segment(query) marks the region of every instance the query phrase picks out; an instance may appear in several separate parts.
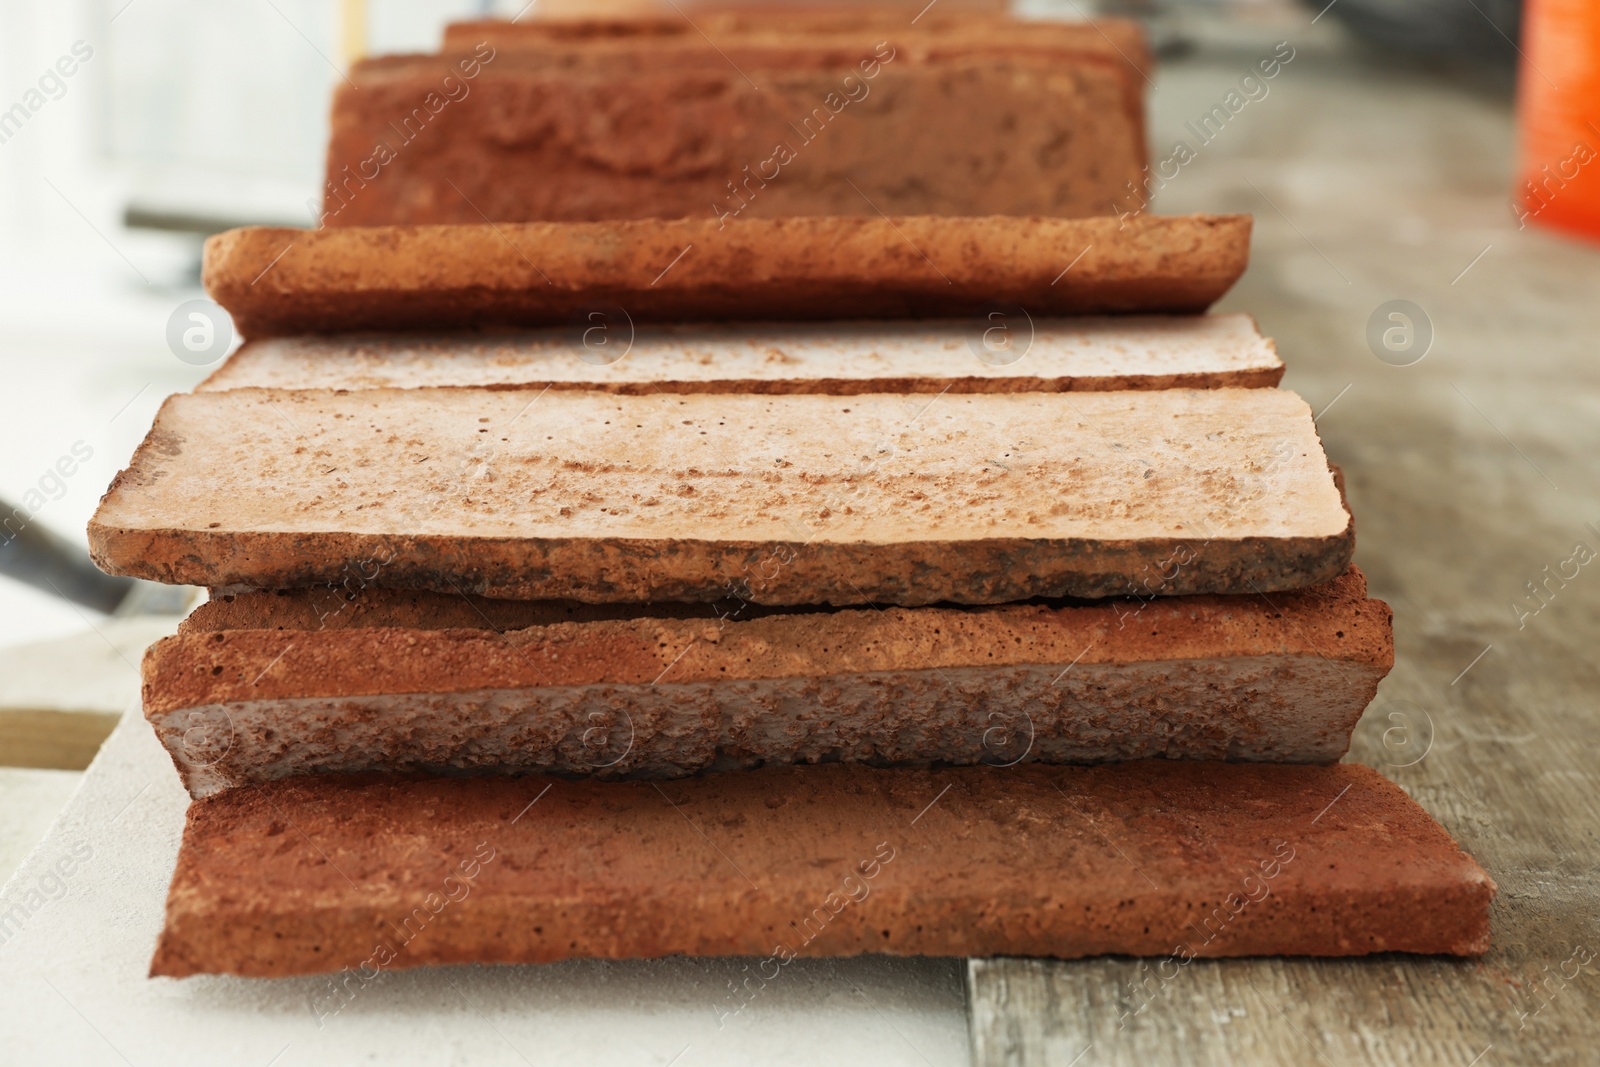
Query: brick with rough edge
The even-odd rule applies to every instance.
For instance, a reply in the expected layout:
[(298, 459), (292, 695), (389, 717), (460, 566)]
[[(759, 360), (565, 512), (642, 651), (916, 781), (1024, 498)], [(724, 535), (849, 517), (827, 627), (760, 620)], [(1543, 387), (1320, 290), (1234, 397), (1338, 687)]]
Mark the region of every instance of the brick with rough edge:
[(793, 956), (909, 955), (1082, 957), (1109, 953), (1180, 958), (1267, 955), (1353, 956), (1390, 951), (1478, 956), (1488, 949), (1494, 882), (1415, 801), (1369, 767), (1148, 762), (1089, 767), (880, 769), (840, 764), (720, 774), (666, 783), (572, 781), (542, 777), (408, 780), (323, 775), (234, 790), (191, 805), (151, 974), (281, 976), (348, 971), (369, 980), (381, 971), (422, 965), (723, 955), (758, 957), (779, 970)]
[(1122, 61), (1132, 76), (1152, 72), (1142, 29), (1135, 21), (1112, 18), (1083, 22), (1020, 20), (1003, 12), (946, 11), (941, 3), (911, 22), (903, 12), (865, 9), (808, 10), (791, 7), (760, 10), (714, 10), (698, 12), (692, 23), (669, 14), (551, 18), (514, 21), (501, 19), (465, 20), (447, 24), (442, 42), (442, 55), (465, 55), (484, 43), (498, 51), (549, 62), (566, 54), (568, 62), (581, 62), (580, 55), (611, 51), (627, 55), (645, 46), (666, 54), (675, 44), (701, 48), (708, 38), (720, 45), (741, 44), (772, 47), (801, 40), (786, 59), (797, 59), (860, 43), (874, 29), (895, 31), (896, 46), (924, 60), (962, 52), (983, 52), (1004, 47), (1042, 55), (1067, 51), (1079, 56)]
[(543, 393), (473, 389), (367, 390), (348, 393), (243, 389), (170, 397), (127, 469), (113, 482), (90, 525), (91, 554), (105, 570), (164, 582), (222, 587), (281, 588), (342, 581), (355, 566), (383, 585), (510, 598), (627, 602), (717, 600), (751, 583), (748, 599), (765, 605), (999, 603), (1032, 597), (1271, 592), (1331, 581), (1350, 563), (1355, 536), (1304, 400), (1279, 389), (935, 395), (620, 395), (572, 390)]
[[(1197, 597), (1059, 607), (1024, 603), (984, 608), (863, 609), (745, 617), (743, 609), (700, 606), (699, 618), (650, 616), (493, 630), (479, 605), (444, 595), (368, 595), (371, 611), (309, 616), (315, 598), (246, 594), (149, 650), (143, 666), (145, 712), (194, 796), (299, 774), (379, 770), (500, 774), (532, 771), (617, 777), (677, 777), (707, 771), (838, 760), (882, 765), (1108, 761), (1151, 758), (1331, 763), (1345, 754), (1353, 728), (1394, 659), (1389, 608), (1365, 596), (1365, 580), (1355, 568), (1327, 587), (1275, 596)], [(247, 624), (299, 623), (289, 629), (211, 629), (220, 617)], [(516, 604), (494, 611), (508, 621)]]
[(861, 26), (796, 33), (794, 24), (723, 32), (711, 23), (687, 34), (530, 35), (485, 26), (484, 36), (435, 56), (386, 57), (357, 63), (335, 91), (322, 220), (328, 226), (602, 219), (827, 215), (1104, 215), (1129, 209), (1147, 161), (1143, 101), (1148, 60), (1137, 25), (1113, 20), (1098, 26), (969, 19), (932, 34), (906, 17)]
[(1029, 320), (1025, 315), (955, 321), (748, 325), (632, 326), (622, 316), (600, 314), (595, 320), (566, 328), (500, 333), (310, 335), (248, 342), (197, 388), (203, 392), (234, 388), (323, 389), (458, 387), (519, 388), (595, 388), (613, 392), (898, 393), (1062, 391), (1275, 386), (1284, 371), (1273, 344), (1246, 314)]
[(1247, 265), (1251, 219), (1244, 215), (1140, 216), (1134, 218), (912, 217), (735, 219), (724, 226), (708, 219), (320, 229), (315, 231), (260, 227), (235, 230), (207, 239), (204, 258), (205, 286), (246, 338), (331, 331), (574, 324), (596, 307), (620, 307), (634, 322), (751, 319), (951, 318), (984, 314), (999, 305), (1023, 307), (1031, 315), (1202, 312), (1231, 287)]

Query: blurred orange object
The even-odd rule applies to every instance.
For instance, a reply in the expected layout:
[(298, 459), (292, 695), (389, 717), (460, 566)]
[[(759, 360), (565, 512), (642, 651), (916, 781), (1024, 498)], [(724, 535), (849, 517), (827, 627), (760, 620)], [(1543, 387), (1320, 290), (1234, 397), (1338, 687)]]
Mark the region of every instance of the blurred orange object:
[(1531, 222), (1600, 239), (1600, 4), (1592, 0), (1527, 0), (1524, 10), (1518, 93), (1519, 139), (1518, 170), (1512, 201), (1513, 212), (1522, 228)]

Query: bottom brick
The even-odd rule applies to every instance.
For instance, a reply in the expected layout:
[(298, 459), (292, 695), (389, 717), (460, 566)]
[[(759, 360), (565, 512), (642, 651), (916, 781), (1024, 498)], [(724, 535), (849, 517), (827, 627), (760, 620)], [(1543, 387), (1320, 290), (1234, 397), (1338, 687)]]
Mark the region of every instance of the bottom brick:
[(441, 963), (533, 963), (577, 957), (632, 958), (679, 954), (759, 956), (753, 973), (770, 982), (792, 957), (861, 954), (1082, 956), (1109, 953), (1189, 958), (1271, 954), (1343, 956), (1388, 951), (1474, 955), (1487, 950), (1493, 882), (1431, 817), (1377, 772), (1359, 765), (1305, 766), (1152, 761), (1105, 765), (882, 769), (840, 764), (767, 769), (656, 783), (524, 778), (303, 777), (235, 789), (192, 804), (152, 975), (223, 973), (264, 976), (335, 972), (357, 986), (386, 969)]

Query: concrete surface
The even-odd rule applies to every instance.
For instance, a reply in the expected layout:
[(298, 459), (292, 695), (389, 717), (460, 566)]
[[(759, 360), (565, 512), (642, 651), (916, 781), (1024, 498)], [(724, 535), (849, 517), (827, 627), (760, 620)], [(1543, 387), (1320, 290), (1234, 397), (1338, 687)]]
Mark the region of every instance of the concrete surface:
[[(0, 1063), (276, 1067), (329, 1063), (438, 1064), (803, 1064), (868, 1063), (885, 1067), (943, 1067), (967, 1062), (967, 1032), (958, 961), (877, 958), (791, 962), (781, 985), (774, 982), (737, 1012), (729, 982), (743, 981), (748, 959), (587, 962), (525, 967), (441, 967), (387, 973), (330, 1015), (328, 977), (272, 980), (207, 977), (181, 980), (145, 978), (160, 925), (187, 801), (168, 757), (142, 719), (130, 715), (107, 742), (65, 814), (0, 898), (0, 919), (10, 919), (0, 938)], [(42, 891), (47, 877), (64, 862), (70, 872), (58, 897)], [(34, 887), (42, 889), (19, 920), (9, 909)]]
[(0, 887), (5, 884), (43, 837), (67, 803), (83, 776), (75, 771), (28, 768), (2, 767), (0, 771)]

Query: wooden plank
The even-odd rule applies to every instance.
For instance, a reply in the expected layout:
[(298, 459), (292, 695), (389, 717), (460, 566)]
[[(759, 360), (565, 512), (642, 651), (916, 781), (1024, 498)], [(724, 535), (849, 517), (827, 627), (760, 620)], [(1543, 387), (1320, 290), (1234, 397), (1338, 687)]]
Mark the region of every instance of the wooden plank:
[(804, 324), (739, 326), (634, 326), (621, 316), (602, 314), (570, 328), (498, 334), (312, 335), (247, 342), (198, 388), (199, 392), (238, 388), (329, 389), (456, 387), (594, 389), (623, 393), (665, 392), (754, 393), (817, 392), (826, 394), (1063, 391), (1276, 386), (1284, 369), (1273, 345), (1245, 314), (1031, 320), (1023, 314), (961, 321)]
[(121, 712), (72, 711), (32, 708), (0, 707), (0, 764), (11, 767), (75, 770), (86, 768), (121, 717)]
[(615, 395), (571, 390), (529, 397), (519, 390), (437, 389), (339, 393), (242, 390), (174, 396), (89, 526), (92, 554), (107, 570), (176, 583), (277, 588), (342, 581), (359, 561), (365, 582), (512, 598), (642, 602), (740, 597), (764, 604), (997, 603), (1034, 597), (1270, 592), (1330, 581), (1348, 566), (1354, 535), (1304, 401), (1276, 389), (894, 396)]

